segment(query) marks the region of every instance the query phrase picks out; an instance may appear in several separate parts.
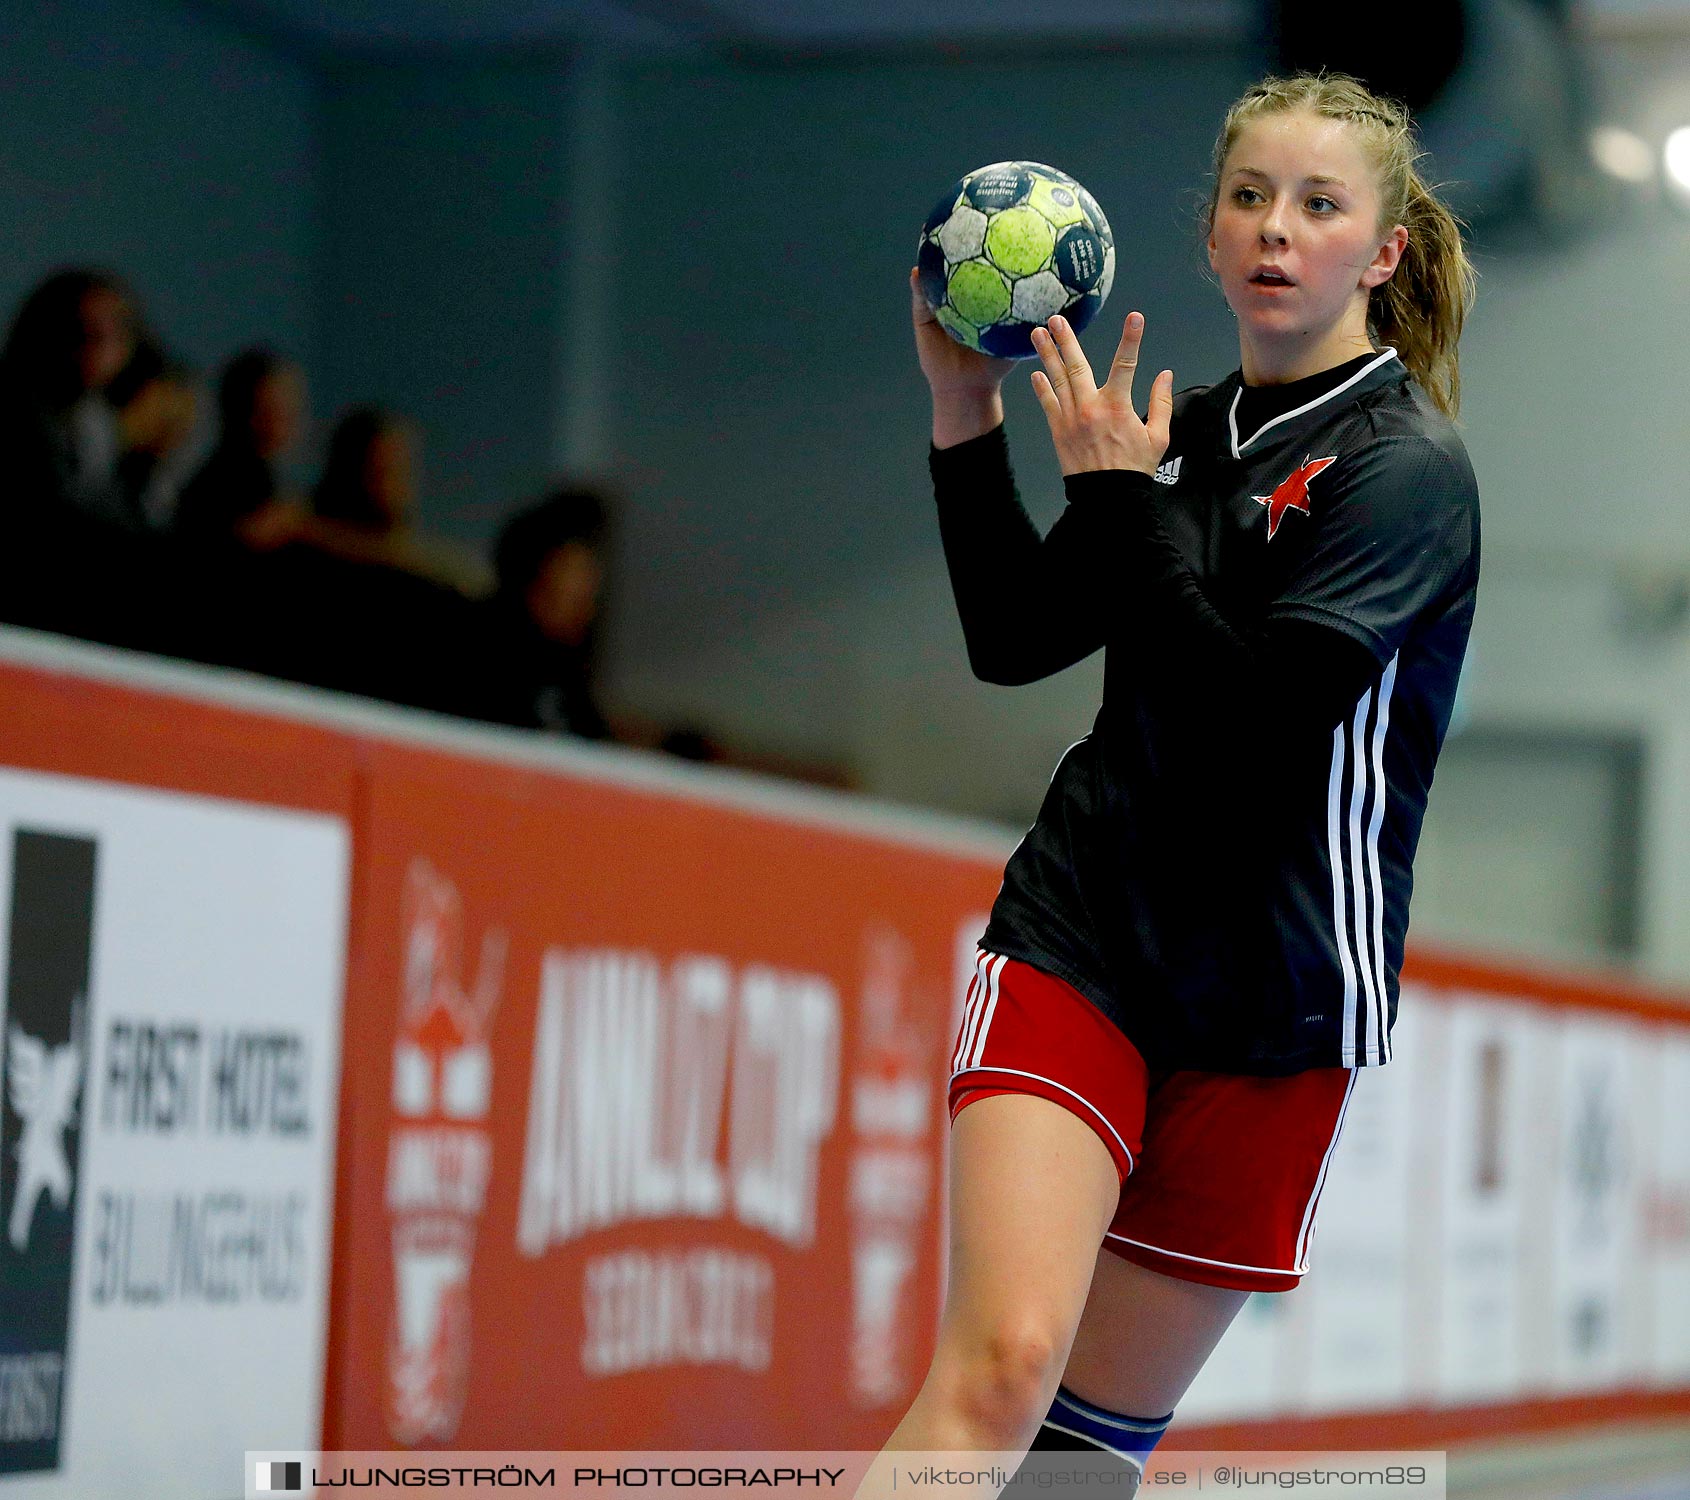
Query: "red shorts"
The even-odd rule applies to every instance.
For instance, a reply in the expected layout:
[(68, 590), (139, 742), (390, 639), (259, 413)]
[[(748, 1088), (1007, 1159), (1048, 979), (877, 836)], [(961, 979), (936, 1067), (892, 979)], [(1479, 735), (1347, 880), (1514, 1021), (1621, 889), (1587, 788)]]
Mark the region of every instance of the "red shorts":
[(1318, 1202), (1354, 1083), (1355, 1069), (1331, 1066), (1274, 1078), (1200, 1071), (1153, 1072), (1135, 1047), (1072, 986), (1023, 962), (980, 951), (952, 1058), (950, 1113), (991, 1094), (1028, 1093), (1054, 1101), (1090, 1125), (1110, 1152), (1123, 1185), (1104, 1246), (1128, 1260), (1183, 1279), (1236, 1289), (1290, 1291), (1307, 1270)]

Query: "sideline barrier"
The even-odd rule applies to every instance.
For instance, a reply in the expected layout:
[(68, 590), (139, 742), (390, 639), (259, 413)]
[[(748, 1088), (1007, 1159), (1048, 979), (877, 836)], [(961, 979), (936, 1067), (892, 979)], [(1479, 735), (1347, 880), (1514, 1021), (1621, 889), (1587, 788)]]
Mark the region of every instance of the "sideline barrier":
[[(0, 914), (4, 922), (6, 1078), (0, 1128), (0, 1489), (18, 1496), (229, 1494), (249, 1433), (284, 1442), (319, 1430), (321, 1396), (356, 765), (347, 739), (309, 721), (247, 715), (212, 703), (0, 661)], [(111, 659), (85, 648), (64, 658), (92, 667)], [(30, 647), (8, 631), (0, 636), (5, 657)]]
[[(218, 1436), (231, 1464), (250, 1448), (868, 1447), (885, 1434), (920, 1380), (936, 1323), (945, 1120), (942, 1069), (973, 944), (1010, 841), (853, 802), (610, 751), (568, 748), (9, 632), (0, 637), (0, 764), (198, 799), (264, 819), (326, 819), (351, 835), (342, 1087), (322, 1430), (273, 1420)], [(1427, 1447), (1518, 1426), (1690, 1409), (1690, 1017), (1669, 995), (1421, 956), (1410, 966), (1393, 1064), (1362, 1075), (1324, 1194), (1308, 1284), (1292, 1294), (1252, 1299), (1184, 1403), (1169, 1447)], [(144, 1424), (162, 1461), (157, 1419), (119, 1406), (70, 1427), (70, 1455), (123, 1448)], [(251, 1353), (233, 1320), (200, 1360), (207, 1384), (250, 1386)], [(96, 1055), (86, 1077), (81, 1172), (90, 1173), (106, 1110), (107, 1057)], [(321, 1301), (292, 1307), (300, 1360), (324, 1359)], [(68, 1332), (70, 1390), (90, 1367), (80, 1344), (98, 1318), (77, 1303)], [(74, 1207), (78, 1285), (93, 1227), (85, 1183)], [(114, 978), (100, 971), (90, 1001), (98, 1024)], [(339, 996), (319, 994), (319, 1020), (332, 1027)], [(0, 1214), (16, 1190), (0, 1175)]]
[(358, 928), (347, 1032), (349, 1130), (341, 1177), (330, 1431), (339, 1447), (456, 1442), (486, 1448), (560, 1444), (805, 1444), (820, 1413), (851, 1446), (867, 1446), (884, 1424), (884, 1405), (910, 1388), (937, 1317), (936, 1181), (946, 1120), (930, 1064), (946, 1052), (957, 933), (996, 887), (987, 862), (828, 825), (385, 743), (370, 749), (359, 831)]

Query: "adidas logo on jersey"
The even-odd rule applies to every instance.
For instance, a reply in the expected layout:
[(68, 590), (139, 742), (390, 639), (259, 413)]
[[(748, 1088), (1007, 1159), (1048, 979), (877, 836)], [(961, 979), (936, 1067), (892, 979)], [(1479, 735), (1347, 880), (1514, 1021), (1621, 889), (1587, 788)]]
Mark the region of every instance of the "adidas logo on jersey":
[(1178, 456), (1159, 465), (1154, 474), (1155, 482), (1171, 485), (1177, 483), (1180, 471), (1182, 456)]

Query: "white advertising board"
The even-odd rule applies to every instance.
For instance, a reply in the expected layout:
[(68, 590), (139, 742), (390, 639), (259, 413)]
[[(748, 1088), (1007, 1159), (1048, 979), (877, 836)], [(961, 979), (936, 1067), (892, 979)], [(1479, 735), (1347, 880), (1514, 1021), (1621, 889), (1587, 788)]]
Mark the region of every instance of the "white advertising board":
[(1559, 1389), (1584, 1390), (1617, 1386), (1641, 1375), (1641, 1352), (1626, 1331), (1639, 1325), (1628, 1303), (1644, 1296), (1641, 1229), (1647, 1109), (1640, 1095), (1639, 1054), (1646, 1031), (1633, 1022), (1569, 1016), (1559, 1023), (1553, 1190), (1550, 1199), (1553, 1264), (1551, 1372)]
[(0, 1152), (0, 1492), (28, 1497), (112, 1495), (161, 1500), (228, 1492), (249, 1448), (315, 1446), (319, 1441), (348, 893), (349, 831), (333, 817), (0, 769), (0, 989), (6, 1008)]
[(1655, 1027), (1644, 1037), (1657, 1079), (1653, 1095), (1649, 1186), (1647, 1191), (1645, 1233), (1648, 1256), (1649, 1322), (1645, 1341), (1647, 1370), (1653, 1382), (1663, 1385), (1690, 1383), (1690, 1032)]
[(1425, 1124), (1442, 1106), (1445, 1007), (1413, 985), (1404, 985), (1392, 1038), (1392, 1059), (1387, 1066), (1360, 1069), (1321, 1201), (1310, 1271), (1297, 1295), (1307, 1299), (1307, 1374), (1298, 1392), (1299, 1404), (1311, 1409), (1354, 1409), (1405, 1404), (1419, 1397), (1426, 1376), (1411, 1337), (1419, 1331), (1410, 1309), (1418, 1304), (1418, 1280), (1427, 1271), (1425, 1184), (1433, 1168)]
[(1548, 1040), (1541, 1014), (1532, 1007), (1461, 995), (1448, 1006), (1447, 1107), (1428, 1125), (1440, 1135), (1440, 1256), (1443, 1292), (1436, 1305), (1438, 1397), (1445, 1402), (1500, 1400), (1515, 1396), (1525, 1381), (1524, 1343), (1527, 1312), (1522, 1280), (1533, 1222), (1531, 1157), (1538, 1151), (1542, 1117), (1534, 1116), (1529, 1081), (1540, 1072)]

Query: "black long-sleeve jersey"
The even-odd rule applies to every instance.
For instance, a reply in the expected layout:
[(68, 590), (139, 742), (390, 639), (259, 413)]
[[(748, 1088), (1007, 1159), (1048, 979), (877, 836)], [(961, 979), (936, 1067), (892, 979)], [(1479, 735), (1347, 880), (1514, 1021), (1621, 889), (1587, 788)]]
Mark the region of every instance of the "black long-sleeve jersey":
[(1010, 858), (982, 945), (1065, 978), (1117, 1025), (1154, 1066), (1265, 1074), (1388, 1062), (1416, 847), (1474, 613), (1479, 553), (1477, 488), (1461, 439), (1389, 350), (1287, 386), (1247, 390), (1239, 376), (1176, 397), (1170, 444), (1156, 476), (1114, 470), (1069, 476), (1066, 510), (1042, 539), (1017, 499), (1003, 429), (930, 455), (943, 543), (973, 670), (989, 682), (1028, 683), (1105, 648), (1105, 693), (1092, 731), (1062, 756), (1035, 823)]

